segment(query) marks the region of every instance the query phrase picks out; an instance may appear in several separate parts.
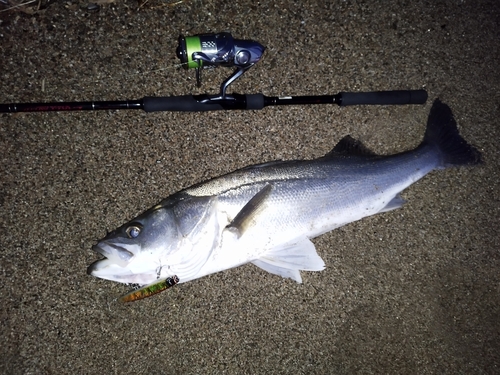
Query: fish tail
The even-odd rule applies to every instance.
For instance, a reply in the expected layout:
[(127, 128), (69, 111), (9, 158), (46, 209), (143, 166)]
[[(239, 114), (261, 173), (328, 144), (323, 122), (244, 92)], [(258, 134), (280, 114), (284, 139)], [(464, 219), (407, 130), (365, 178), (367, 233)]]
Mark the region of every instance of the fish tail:
[(432, 145), (439, 151), (441, 158), (440, 168), (444, 168), (463, 165), (473, 165), (481, 163), (481, 154), (476, 148), (466, 142), (459, 133), (456, 121), (449, 106), (436, 99), (433, 104), (428, 118), (427, 127), (422, 145)]

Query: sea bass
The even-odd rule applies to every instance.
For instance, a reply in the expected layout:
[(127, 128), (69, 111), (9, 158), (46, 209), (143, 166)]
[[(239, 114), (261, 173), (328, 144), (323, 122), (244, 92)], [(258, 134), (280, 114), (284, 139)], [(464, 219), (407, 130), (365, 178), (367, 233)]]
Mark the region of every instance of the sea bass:
[(460, 136), (452, 112), (446, 104), (436, 100), (431, 109), (424, 138), (420, 145), (413, 150), (386, 156), (376, 155), (349, 136), (345, 137), (325, 156), (312, 160), (277, 161), (247, 167), (175, 193), (134, 219), (110, 233), (92, 248), (104, 257), (89, 266), (88, 273), (97, 277), (123, 283), (146, 285), (133, 299), (149, 296), (170, 286), (248, 263), (252, 263), (268, 272), (301, 282), (300, 271), (321, 271), (325, 265), (310, 239), (349, 223), (365, 217), (399, 208), (404, 202), (399, 193), (431, 171), (455, 166), (479, 164), (481, 157), (480, 153)]

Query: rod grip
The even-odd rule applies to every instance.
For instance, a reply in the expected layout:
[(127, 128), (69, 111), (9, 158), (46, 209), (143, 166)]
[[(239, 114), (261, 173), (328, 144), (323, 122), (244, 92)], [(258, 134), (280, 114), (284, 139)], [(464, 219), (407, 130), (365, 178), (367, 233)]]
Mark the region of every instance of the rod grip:
[(340, 106), (357, 105), (396, 105), (419, 104), (424, 104), (426, 101), (428, 96), (426, 90), (397, 90), (395, 91), (386, 91), (364, 92), (359, 92), (355, 93), (349, 92), (343, 92), (339, 93), (341, 99)]

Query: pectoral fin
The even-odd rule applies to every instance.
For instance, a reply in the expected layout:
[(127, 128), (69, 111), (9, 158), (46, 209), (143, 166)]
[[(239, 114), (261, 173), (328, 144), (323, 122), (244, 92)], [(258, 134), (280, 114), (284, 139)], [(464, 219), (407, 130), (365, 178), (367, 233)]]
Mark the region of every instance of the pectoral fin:
[(265, 207), (265, 201), (271, 192), (272, 190), (272, 185), (268, 184), (250, 199), (234, 218), (231, 223), (227, 227), (227, 229), (236, 233), (238, 238), (243, 234), (245, 230), (255, 222), (256, 218), (262, 211)]
[(290, 278), (300, 283), (302, 282), (299, 270), (312, 271), (322, 271), (325, 267), (324, 262), (317, 253), (314, 245), (308, 238), (303, 238), (296, 242), (292, 242), (273, 249), (262, 257), (251, 263), (271, 273), (279, 275), (285, 278)]

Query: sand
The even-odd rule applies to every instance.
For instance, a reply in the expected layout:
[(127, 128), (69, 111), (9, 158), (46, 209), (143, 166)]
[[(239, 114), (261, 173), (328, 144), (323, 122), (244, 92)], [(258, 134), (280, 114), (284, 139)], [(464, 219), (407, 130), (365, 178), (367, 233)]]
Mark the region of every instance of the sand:
[[(1, 342), (0, 373), (13, 374), (500, 374), (500, 190), (499, 175), (500, 3), (495, 1), (230, 1), (185, 0), (169, 7), (166, 1), (150, 0), (140, 7), (137, 1), (102, 1), (97, 12), (85, 1), (42, 1), (43, 9), (26, 8), (0, 12), (0, 103), (139, 99), (143, 97), (213, 93), (233, 70), (223, 67), (204, 71), (202, 88), (196, 88), (195, 72), (179, 68), (175, 51), (179, 35), (229, 31), (238, 39), (255, 39), (267, 47), (264, 58), (230, 87), (229, 92), (258, 93), (273, 96), (334, 94), (341, 91), (427, 89), (430, 98), (424, 106), (360, 106), (312, 105), (266, 108), (260, 111), (227, 111), (196, 113), (146, 112), (139, 110), (0, 114)], [(179, 189), (250, 164), (280, 159), (309, 159), (325, 154), (347, 133), (378, 153), (389, 154), (411, 149), (421, 141), (432, 100), (439, 98), (453, 108), (462, 136), (483, 152), (483, 166), (434, 172), (402, 193), (408, 203), (403, 208), (356, 222), (313, 240), (327, 267), (323, 272), (303, 272), (303, 285), (271, 275), (250, 264), (177, 286), (150, 299), (122, 306), (115, 299), (130, 290), (128, 286), (87, 276), (85, 268), (99, 257), (90, 249), (96, 240)]]

